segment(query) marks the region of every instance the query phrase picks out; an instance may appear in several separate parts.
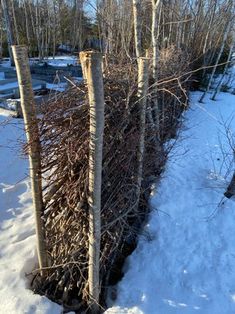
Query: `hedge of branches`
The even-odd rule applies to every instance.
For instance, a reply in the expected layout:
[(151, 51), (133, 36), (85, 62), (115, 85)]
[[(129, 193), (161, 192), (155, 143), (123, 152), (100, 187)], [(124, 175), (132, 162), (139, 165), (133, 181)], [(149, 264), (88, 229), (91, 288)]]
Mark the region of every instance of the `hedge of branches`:
[[(161, 115), (161, 141), (157, 143), (158, 150), (156, 150), (156, 133), (151, 121), (147, 121), (143, 180), (139, 204), (136, 203), (136, 189), (137, 149), (139, 141), (139, 116), (137, 92), (137, 82), (136, 65), (128, 63), (123, 66), (109, 61), (106, 71), (104, 82), (105, 102), (105, 122), (103, 156), (102, 191), (102, 205), (101, 218), (102, 224), (100, 265), (101, 290), (102, 294), (101, 305), (105, 307), (105, 298), (108, 285), (115, 283), (120, 276), (120, 269), (126, 256), (134, 249), (138, 233), (148, 211), (148, 200), (150, 189), (150, 185), (162, 171), (167, 152), (163, 150), (162, 141), (172, 136), (172, 128), (176, 128), (179, 115), (185, 107), (187, 101), (185, 91), (185, 83), (179, 78), (180, 82), (174, 79), (164, 84), (163, 77), (178, 77), (181, 73), (175, 69), (167, 70), (171, 62), (171, 58), (162, 62), (159, 92), (159, 100), (162, 106)], [(33, 284), (34, 290), (47, 296), (57, 302), (63, 304), (65, 308), (79, 311), (87, 306), (88, 291), (87, 287), (88, 267), (88, 169), (89, 147), (89, 109), (86, 85), (73, 86), (66, 92), (49, 101), (45, 106), (40, 125), (40, 132), (42, 148), (42, 164), (44, 183), (44, 198), (45, 206), (44, 217), (46, 228), (46, 238), (50, 264), (46, 278), (41, 282), (39, 273), (34, 279)], [(151, 86), (149, 92), (148, 110), (151, 110)], [(182, 67), (183, 58), (177, 68)], [(182, 56), (178, 53), (179, 61)]]

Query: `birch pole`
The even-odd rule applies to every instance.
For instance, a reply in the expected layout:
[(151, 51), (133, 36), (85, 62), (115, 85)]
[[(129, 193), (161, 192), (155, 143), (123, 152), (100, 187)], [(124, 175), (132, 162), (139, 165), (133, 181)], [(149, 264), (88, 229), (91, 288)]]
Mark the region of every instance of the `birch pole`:
[(139, 122), (140, 136), (138, 149), (137, 156), (138, 164), (137, 175), (137, 179), (136, 202), (136, 208), (138, 209), (140, 195), (143, 173), (143, 165), (145, 145), (145, 140), (146, 118), (146, 110), (147, 98), (149, 83), (149, 59), (147, 58), (140, 58), (138, 62), (139, 66), (138, 84), (139, 112)]
[(102, 174), (102, 160), (103, 144), (104, 122), (104, 92), (102, 68), (102, 53), (96, 52), (86, 52), (83, 58), (84, 61), (88, 91), (90, 110), (90, 132), (89, 155), (89, 195), (88, 199), (89, 207), (89, 259), (88, 280), (90, 303), (90, 308), (92, 313), (96, 313), (99, 312), (99, 296), (100, 292), (99, 273), (100, 246), (101, 230), (101, 220), (100, 216), (101, 208), (101, 196)]
[[(154, 84), (155, 82), (156, 84), (158, 75), (157, 74), (158, 54), (158, 49), (157, 45), (158, 37), (158, 23), (157, 14), (160, 3), (160, 0), (152, 0), (152, 27), (151, 34), (152, 38), (153, 56), (153, 74)], [(159, 116), (160, 112), (159, 107), (157, 96), (157, 86), (154, 86), (153, 97), (153, 106), (155, 121), (156, 130), (158, 141), (160, 138), (160, 127)]]
[(21, 99), (21, 104), (24, 120), (27, 140), (29, 145), (29, 159), (32, 195), (35, 218), (36, 235), (37, 243), (37, 248), (39, 267), (41, 270), (41, 275), (45, 275), (45, 271), (42, 269), (48, 266), (47, 261), (47, 256), (45, 240), (45, 231), (42, 217), (43, 211), (42, 184), (41, 169), (41, 149), (39, 135), (34, 98), (28, 56), (28, 52), (26, 46), (12, 46), (13, 55), (15, 63)]
[(86, 64), (86, 60), (87, 52), (86, 51), (82, 51), (79, 53), (79, 57), (82, 70), (83, 79), (86, 83), (87, 78), (87, 74), (86, 71), (87, 67)]

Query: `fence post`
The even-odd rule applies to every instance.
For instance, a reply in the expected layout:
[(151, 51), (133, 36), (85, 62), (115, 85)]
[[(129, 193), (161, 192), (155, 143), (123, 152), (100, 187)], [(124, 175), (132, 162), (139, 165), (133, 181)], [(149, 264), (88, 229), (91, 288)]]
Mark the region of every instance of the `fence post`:
[(37, 248), (39, 267), (41, 270), (41, 275), (45, 275), (44, 267), (47, 267), (47, 256), (45, 240), (45, 233), (44, 224), (42, 219), (43, 209), (42, 188), (41, 165), (41, 149), (39, 135), (33, 91), (28, 57), (27, 47), (19, 45), (20, 46), (12, 46), (13, 55), (16, 67), (18, 81), (21, 99), (21, 106), (25, 125), (26, 135), (29, 146), (29, 157), (30, 171), (32, 195), (35, 215), (35, 219), (37, 243)]
[(143, 164), (145, 145), (145, 140), (146, 118), (146, 110), (147, 98), (149, 83), (149, 59), (147, 58), (141, 57), (138, 61), (139, 68), (138, 79), (138, 90), (139, 104), (138, 102), (139, 110), (139, 124), (140, 136), (138, 149), (137, 156), (138, 165), (137, 172), (137, 180), (136, 201), (136, 208), (138, 209), (140, 195), (143, 173)]
[(84, 51), (81, 51), (79, 54), (80, 61), (82, 70), (83, 79), (86, 83), (87, 76), (86, 71), (86, 56), (88, 52)]
[(101, 205), (102, 166), (103, 139), (104, 127), (104, 92), (102, 68), (102, 53), (88, 51), (90, 52), (84, 52), (84, 60), (89, 99), (90, 111), (90, 133), (89, 156), (89, 200), (88, 198), (89, 206), (89, 260), (88, 279), (90, 303), (91, 312), (95, 313), (99, 312), (99, 296), (100, 292), (99, 271), (100, 248), (101, 228), (101, 221), (100, 217)]

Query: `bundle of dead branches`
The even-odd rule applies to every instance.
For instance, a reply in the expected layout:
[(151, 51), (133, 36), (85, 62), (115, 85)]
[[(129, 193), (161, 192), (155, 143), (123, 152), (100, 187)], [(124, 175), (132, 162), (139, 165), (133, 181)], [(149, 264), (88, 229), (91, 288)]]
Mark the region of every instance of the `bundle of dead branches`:
[[(68, 309), (78, 310), (86, 306), (88, 294), (87, 283), (88, 267), (88, 176), (89, 140), (89, 109), (86, 85), (80, 84), (61, 94), (47, 103), (40, 124), (40, 132), (42, 148), (42, 165), (44, 181), (44, 197), (45, 209), (43, 218), (46, 226), (46, 242), (50, 263), (46, 279), (41, 282), (39, 273), (34, 279), (33, 287), (35, 291), (41, 293), (62, 304)], [(105, 91), (105, 123), (103, 157), (102, 190), (102, 206), (101, 219), (102, 223), (100, 265), (101, 289), (104, 303), (107, 285), (114, 283), (120, 274), (120, 267), (128, 254), (134, 247), (137, 233), (146, 215), (149, 192), (150, 178), (159, 174), (164, 163), (165, 157), (163, 150), (160, 156), (156, 156), (156, 149), (153, 143), (154, 131), (151, 125), (151, 121), (147, 121), (146, 146), (144, 161), (144, 174), (139, 205), (136, 201), (136, 189), (137, 149), (140, 137), (136, 74), (135, 66), (129, 64), (123, 67), (114, 64), (111, 70), (107, 67), (104, 84)], [(178, 101), (178, 110), (183, 110), (182, 102)], [(177, 117), (169, 117), (173, 126)], [(177, 93), (184, 97), (182, 90), (178, 87)], [(176, 88), (176, 84), (170, 88)]]

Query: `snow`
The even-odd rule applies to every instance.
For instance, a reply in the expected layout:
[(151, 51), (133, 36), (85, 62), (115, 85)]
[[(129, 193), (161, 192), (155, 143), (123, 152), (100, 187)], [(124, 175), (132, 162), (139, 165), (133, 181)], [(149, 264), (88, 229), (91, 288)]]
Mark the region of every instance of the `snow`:
[[(62, 92), (66, 90), (66, 88), (71, 84), (67, 81), (65, 82), (51, 83), (47, 83), (46, 86), (47, 89), (53, 90), (58, 92)], [(73, 83), (75, 84), (79, 83), (84, 79), (81, 77), (73, 77), (72, 80)]]
[(37, 262), (35, 246), (35, 238), (34, 221), (30, 188), (30, 184), (28, 176), (28, 164), (27, 159), (20, 158), (21, 145), (19, 141), (24, 140), (24, 134), (22, 120), (16, 119), (12, 119), (3, 114), (5, 112), (0, 109), (0, 162), (1, 166), (0, 177), (0, 209), (1, 213), (0, 218), (0, 313), (15, 314), (20, 314), (24, 313), (31, 314), (57, 314), (61, 313), (61, 309), (57, 304), (53, 303), (46, 298), (38, 295), (34, 295), (32, 291), (28, 289), (29, 281), (25, 276), (25, 273), (29, 273), (37, 267)]
[(219, 101), (212, 101), (207, 98), (204, 105), (198, 103), (200, 92), (192, 93), (191, 102), (191, 109), (186, 112), (184, 127), (176, 146), (173, 150), (167, 163), (166, 170), (160, 184), (154, 192), (150, 204), (154, 208), (139, 240), (137, 248), (129, 258), (125, 266), (125, 276), (116, 288), (117, 301), (110, 301), (110, 307), (105, 313), (162, 314), (181, 313), (226, 314), (235, 313), (235, 201), (222, 197), (225, 191), (232, 173), (232, 151), (225, 135), (225, 124), (229, 130), (230, 137), (234, 139), (235, 129), (235, 95), (221, 93), (218, 97)]
[[(17, 89), (18, 87), (18, 82), (16, 81), (14, 82), (8, 83), (1, 85), (0, 86), (0, 92), (2, 91), (13, 89)], [(35, 90), (40, 89), (41, 87), (41, 85), (36, 85), (32, 88)]]
[[(78, 57), (77, 57), (73, 55), (62, 55), (60, 56), (51, 57), (45, 58), (41, 61), (43, 62), (47, 62), (50, 65), (54, 66), (65, 67), (69, 65), (77, 65), (78, 61)], [(1, 68), (2, 67), (12, 68), (15, 69), (15, 67), (12, 67), (10, 63), (9, 59), (4, 59), (0, 64)], [(31, 63), (29, 64), (34, 64), (36, 61), (36, 63), (40, 60), (37, 58), (30, 58), (29, 62)]]
[(0, 92), (6, 90), (7, 89), (11, 89), (18, 88), (18, 83), (16, 80), (15, 82), (3, 84), (4, 85), (0, 85)]
[(59, 82), (57, 83), (48, 83), (46, 84), (46, 88), (52, 90), (59, 92), (61, 92), (65, 91), (68, 84), (66, 83), (68, 82)]
[(78, 61), (76, 56), (71, 56), (66, 55), (62, 56), (55, 56), (54, 58), (52, 57), (48, 57), (48, 59), (44, 59), (48, 64), (52, 66), (65, 67), (69, 65), (77, 65), (77, 61)]
[[(116, 300), (109, 299), (109, 308), (105, 314), (173, 314), (177, 313), (228, 314), (235, 313), (235, 200), (222, 198), (232, 174), (232, 152), (225, 133), (226, 124), (230, 140), (235, 134), (235, 95), (224, 93), (218, 94), (218, 101), (213, 102), (207, 97), (205, 104), (198, 104), (200, 92), (191, 93), (191, 108), (184, 114), (184, 125), (177, 141), (171, 140), (169, 144), (175, 144), (168, 161), (160, 185), (154, 189), (150, 204), (153, 209), (140, 238), (137, 248), (128, 259), (124, 268), (124, 277), (117, 286), (110, 289), (110, 295), (118, 294)], [(21, 156), (21, 142), (25, 139), (22, 120), (10, 118), (6, 112), (0, 109), (0, 224), (0, 313), (15, 314), (61, 314), (61, 307), (44, 297), (34, 294), (29, 288), (30, 276), (24, 276), (37, 267), (34, 221), (28, 174), (28, 160)]]
[[(60, 56), (50, 57), (43, 59), (43, 62), (47, 62), (49, 65), (59, 67), (66, 67), (70, 65), (77, 65), (77, 61), (78, 61), (77, 57), (72, 55), (62, 55)], [(67, 82), (55, 82), (53, 83), (47, 83), (46, 86), (49, 89), (54, 90), (58, 92), (64, 92), (67, 86)], [(9, 83), (2, 85), (0, 85), (0, 93), (6, 89), (17, 88), (19, 83), (15, 82), (11, 82), (13, 83)], [(0, 65), (3, 67), (6, 67), (14, 69), (16, 68), (12, 67), (11, 67), (9, 59), (5, 59)], [(38, 58), (30, 58), (30, 61), (29, 59), (30, 64), (38, 63)], [(82, 77), (74, 77), (73, 79), (74, 83), (82, 81)], [(4, 72), (0, 72), (0, 80), (4, 80), (5, 76)], [(40, 86), (36, 86), (33, 90), (39, 89), (42, 87)]]
[[(8, 68), (9, 67), (10, 69), (11, 65), (9, 58), (4, 58), (2, 62), (0, 64), (1, 67), (5, 67)], [(14, 68), (13, 66), (12, 68)]]

